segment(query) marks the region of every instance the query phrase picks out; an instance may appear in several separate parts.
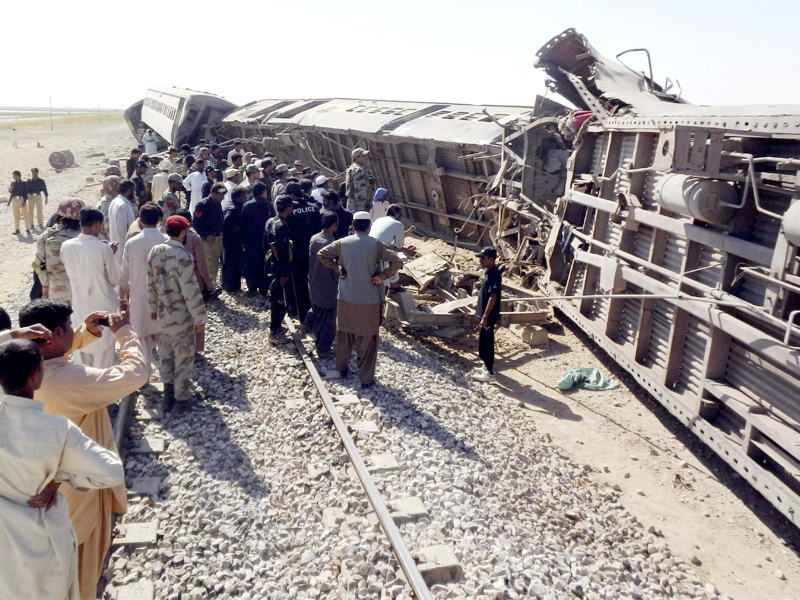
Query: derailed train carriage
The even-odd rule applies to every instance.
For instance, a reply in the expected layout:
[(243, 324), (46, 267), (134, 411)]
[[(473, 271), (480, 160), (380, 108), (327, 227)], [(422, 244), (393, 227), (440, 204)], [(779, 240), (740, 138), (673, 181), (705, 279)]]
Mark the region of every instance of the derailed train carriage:
[(795, 524), (800, 508), (800, 325), (793, 324), (800, 311), (800, 185), (800, 106), (714, 107), (694, 106), (644, 74), (602, 56), (575, 30), (566, 30), (539, 50), (537, 66), (549, 75), (548, 87), (579, 108), (573, 111), (540, 96), (531, 108), (337, 99), (265, 100), (251, 103), (203, 125), (205, 136), (227, 142), (241, 138), (249, 151), (275, 153), (281, 161), (300, 160), (332, 176), (340, 175), (350, 163), (349, 151), (358, 145), (370, 149), (374, 174), (419, 230), (463, 246), (493, 243), (523, 284), (543, 292), (683, 423)]

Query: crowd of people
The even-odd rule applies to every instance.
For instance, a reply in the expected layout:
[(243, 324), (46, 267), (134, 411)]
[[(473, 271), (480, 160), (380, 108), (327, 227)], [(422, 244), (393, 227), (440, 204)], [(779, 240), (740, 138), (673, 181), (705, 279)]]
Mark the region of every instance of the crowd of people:
[[(111, 537), (111, 512), (125, 513), (126, 501), (122, 472), (106, 407), (150, 383), (155, 367), (164, 386), (164, 411), (175, 415), (191, 408), (195, 362), (203, 359), (207, 304), (220, 294), (261, 296), (270, 313), (269, 338), (275, 346), (287, 342), (283, 320), (287, 313), (298, 322), (301, 334), (312, 338), (320, 358), (334, 354), (337, 371), (346, 379), (353, 351), (362, 388), (374, 386), (383, 303), (388, 289), (396, 287), (405, 237), (401, 207), (389, 202), (387, 190), (375, 187), (367, 149), (356, 148), (340, 185), (300, 163), (279, 164), (271, 153), (257, 160), (238, 143), (225, 155), (219, 146), (202, 141), (198, 147), (169, 148), (166, 158), (154, 165), (140, 146), (131, 152), (124, 179), (119, 166), (108, 167), (100, 198), (90, 208), (79, 198), (64, 198), (38, 238), (31, 301), (19, 311), (19, 327), (12, 330), (10, 318), (0, 309), (0, 428), (10, 433), (0, 446), (0, 462), (4, 475), (0, 480), (0, 543), (13, 557), (0, 568), (0, 596), (74, 597), (93, 598)], [(483, 380), (493, 378), (493, 330), (499, 317), (500, 285), (493, 248), (486, 248), (480, 261), (488, 270), (481, 295)], [(26, 182), (15, 172), (9, 200), (30, 220), (34, 214), (31, 196), (48, 193), (36, 175)], [(25, 435), (37, 430), (36, 449)]]

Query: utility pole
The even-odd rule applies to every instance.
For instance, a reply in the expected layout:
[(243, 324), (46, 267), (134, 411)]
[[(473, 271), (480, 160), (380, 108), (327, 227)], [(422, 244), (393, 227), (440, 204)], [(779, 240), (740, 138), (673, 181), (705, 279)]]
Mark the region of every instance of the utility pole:
[(51, 131), (53, 131), (53, 122), (52, 103), (52, 97), (50, 97), (50, 115), (51, 127)]

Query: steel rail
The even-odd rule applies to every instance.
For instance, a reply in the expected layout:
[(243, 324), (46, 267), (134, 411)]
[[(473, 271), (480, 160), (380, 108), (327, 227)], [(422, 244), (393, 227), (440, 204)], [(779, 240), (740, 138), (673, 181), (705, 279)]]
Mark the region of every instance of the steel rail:
[(138, 392), (135, 392), (122, 398), (117, 405), (118, 409), (113, 427), (113, 434), (114, 442), (120, 457), (124, 459), (124, 451), (123, 444), (127, 432), (126, 427), (133, 397)]
[(395, 555), (407, 579), (417, 598), (421, 600), (431, 600), (430, 591), (408, 550), (396, 525), (377, 488), (371, 478), (356, 446), (338, 412), (311, 358), (305, 348), (290, 318), (286, 316), (283, 321), (289, 331), (313, 382), (332, 421), (371, 505), (391, 545)]

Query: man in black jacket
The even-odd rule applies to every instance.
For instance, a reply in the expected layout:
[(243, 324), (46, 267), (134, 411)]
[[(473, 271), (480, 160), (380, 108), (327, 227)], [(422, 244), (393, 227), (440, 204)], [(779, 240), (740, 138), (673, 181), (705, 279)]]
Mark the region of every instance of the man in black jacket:
[(249, 294), (258, 293), (265, 296), (268, 292), (268, 280), (265, 270), (265, 255), (268, 251), (265, 242), (265, 231), (268, 220), (275, 216), (274, 208), (268, 197), (269, 190), (268, 185), (262, 182), (257, 182), (253, 187), (254, 198), (245, 203), (242, 209), (242, 226), (244, 234), (245, 260), (245, 276)]
[(322, 230), (322, 225), (318, 204), (302, 192), (301, 183), (290, 182), (286, 187), (285, 191), (294, 201), (291, 217), (288, 219), (293, 247), (292, 284), (290, 291), (293, 296), (291, 302), (296, 316), (302, 324), (310, 307), (308, 284), (309, 258), (309, 247), (311, 237)]
[(192, 224), (195, 230), (202, 238), (206, 261), (211, 279), (215, 284), (219, 270), (222, 245), (223, 219), (223, 212), (221, 206), (222, 201), (228, 189), (221, 183), (217, 183), (212, 188), (209, 196), (199, 201), (195, 208), (192, 220)]
[(287, 220), (292, 213), (293, 207), (293, 199), (287, 195), (279, 195), (275, 201), (275, 207), (278, 213), (276, 217), (271, 218), (267, 223), (266, 236), (269, 253), (270, 274), (274, 275), (269, 287), (271, 315), (269, 340), (274, 343), (286, 341), (282, 326), (282, 322), (286, 312), (286, 290), (289, 285), (292, 268), (292, 245), (290, 231)]
[(353, 218), (353, 213), (344, 207), (340, 201), (339, 194), (331, 189), (321, 193), (323, 200), (323, 204), (324, 210), (336, 213), (339, 220), (338, 228), (334, 236), (336, 240), (340, 239), (349, 235), (349, 230), (352, 224)]
[(241, 290), (241, 280), (244, 263), (244, 233), (242, 227), (242, 208), (247, 198), (247, 190), (240, 184), (231, 193), (231, 201), (223, 209), (223, 237), (222, 266), (221, 284), (224, 290), (231, 293)]

